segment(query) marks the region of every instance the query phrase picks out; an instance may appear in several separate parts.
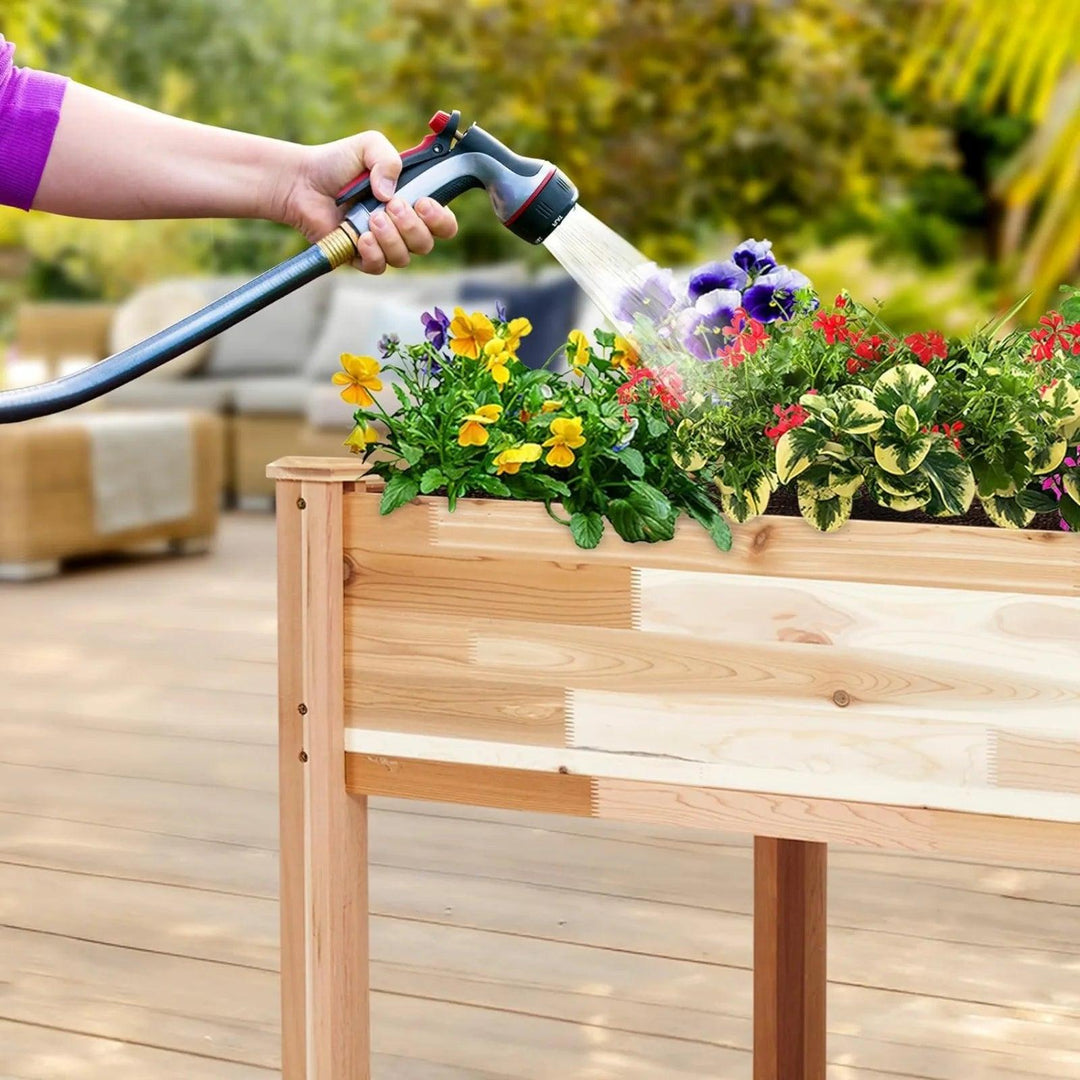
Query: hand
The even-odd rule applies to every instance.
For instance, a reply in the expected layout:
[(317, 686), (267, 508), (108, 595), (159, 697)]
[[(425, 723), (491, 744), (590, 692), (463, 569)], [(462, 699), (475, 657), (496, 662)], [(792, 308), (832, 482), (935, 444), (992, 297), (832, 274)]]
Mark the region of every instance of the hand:
[(452, 211), (429, 198), (421, 198), (413, 208), (392, 194), (402, 166), (398, 153), (384, 135), (371, 130), (336, 142), (310, 147), (296, 147), (298, 152), (274, 185), (279, 195), (271, 200), (272, 211), (267, 216), (293, 226), (313, 243), (330, 232), (342, 221), (343, 210), (335, 205), (335, 196), (346, 183), (367, 169), (371, 171), (373, 193), (388, 206), (372, 214), (372, 229), (361, 238), (359, 255), (353, 264), (367, 273), (380, 274), (389, 266), (404, 267), (410, 263), (410, 253), (427, 254), (433, 249), (435, 239), (450, 239), (457, 233), (457, 221)]

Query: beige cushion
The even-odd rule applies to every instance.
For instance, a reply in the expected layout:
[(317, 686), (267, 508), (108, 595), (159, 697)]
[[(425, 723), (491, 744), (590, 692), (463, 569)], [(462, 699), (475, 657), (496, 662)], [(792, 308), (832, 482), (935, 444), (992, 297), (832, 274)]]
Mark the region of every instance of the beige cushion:
[[(109, 352), (114, 353), (127, 349), (177, 322), (206, 305), (205, 291), (191, 280), (166, 280), (139, 290), (117, 309), (110, 328)], [(204, 363), (210, 352), (210, 343), (206, 342), (192, 349), (169, 362), (149, 372), (142, 377), (176, 379), (197, 371)]]

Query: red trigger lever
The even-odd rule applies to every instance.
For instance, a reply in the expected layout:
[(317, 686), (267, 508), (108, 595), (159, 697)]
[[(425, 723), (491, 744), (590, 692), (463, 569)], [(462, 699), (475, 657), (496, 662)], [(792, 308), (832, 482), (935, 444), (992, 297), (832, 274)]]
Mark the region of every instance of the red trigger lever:
[[(401, 152), (404, 171), (429, 159), (440, 157), (448, 151), (456, 134), (461, 115), (456, 109), (453, 115), (440, 110), (436, 112), (429, 122), (431, 133), (415, 146)], [(365, 171), (345, 185), (337, 194), (335, 201), (338, 206), (364, 195), (370, 194), (370, 171)]]

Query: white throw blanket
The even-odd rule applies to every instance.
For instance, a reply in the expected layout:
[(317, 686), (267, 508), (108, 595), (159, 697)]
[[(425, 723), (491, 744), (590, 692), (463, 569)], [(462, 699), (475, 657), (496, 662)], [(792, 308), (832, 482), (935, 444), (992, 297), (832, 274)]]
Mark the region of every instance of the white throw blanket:
[(195, 497), (193, 428), (188, 415), (182, 411), (144, 412), (94, 412), (78, 418), (90, 434), (91, 468), (96, 531), (106, 534), (182, 519), (193, 514)]

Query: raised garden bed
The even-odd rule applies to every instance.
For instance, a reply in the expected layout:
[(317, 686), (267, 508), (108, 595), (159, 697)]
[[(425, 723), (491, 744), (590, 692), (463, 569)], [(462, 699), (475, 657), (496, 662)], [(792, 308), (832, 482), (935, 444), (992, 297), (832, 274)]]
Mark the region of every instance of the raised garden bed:
[(1080, 681), (1075, 644), (1080, 626), (1080, 558), (1069, 533), (854, 520), (838, 533), (820, 536), (794, 517), (767, 516), (734, 528), (733, 551), (721, 554), (704, 531), (685, 520), (670, 543), (630, 545), (607, 532), (597, 548), (584, 551), (534, 503), (462, 499), (452, 515), (441, 498), (420, 498), (385, 518), (355, 461), (288, 458), (270, 468), (278, 483), (280, 575), (282, 866), (285, 1080), (351, 1080), (368, 1075), (366, 920), (366, 796), (381, 795), (745, 832), (756, 836), (755, 1048), (757, 1080), (819, 1080), (825, 1076), (825, 845), (831, 842), (1075, 868), (1080, 866)]

